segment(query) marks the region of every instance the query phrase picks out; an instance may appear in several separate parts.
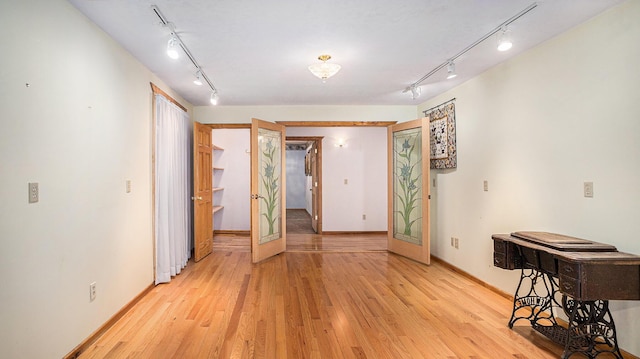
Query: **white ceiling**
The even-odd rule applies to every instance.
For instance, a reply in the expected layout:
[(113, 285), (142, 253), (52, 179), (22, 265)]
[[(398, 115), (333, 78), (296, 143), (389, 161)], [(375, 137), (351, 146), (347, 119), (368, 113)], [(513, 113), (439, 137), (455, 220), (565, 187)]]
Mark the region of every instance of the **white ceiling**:
[[(185, 56), (173, 61), (165, 53), (170, 31), (161, 25), (150, 5), (157, 5), (166, 18), (174, 24), (177, 32), (219, 92), (221, 105), (415, 105), (437, 95), (526, 50), (591, 18), (623, 0), (537, 0), (537, 7), (510, 25), (514, 41), (513, 49), (505, 53), (496, 51), (496, 36), (491, 37), (456, 60), (457, 79), (446, 80), (446, 67), (421, 83), (422, 96), (414, 101), (403, 90), (499, 25), (532, 4), (532, 0), (263, 0), (68, 0), (173, 89), (193, 105), (208, 105), (210, 92), (206, 86), (196, 86), (192, 83), (196, 69)], [(307, 67), (323, 53), (331, 54), (333, 62), (342, 65), (342, 70), (324, 83), (309, 72)]]

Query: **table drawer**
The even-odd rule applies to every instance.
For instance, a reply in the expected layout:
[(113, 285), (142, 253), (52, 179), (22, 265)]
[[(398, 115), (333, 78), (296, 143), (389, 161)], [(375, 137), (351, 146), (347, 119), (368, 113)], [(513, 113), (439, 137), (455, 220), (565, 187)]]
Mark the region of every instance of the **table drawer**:
[(502, 253), (506, 253), (506, 247), (507, 247), (506, 243), (502, 241), (494, 240), (494, 251), (497, 252)]
[(580, 268), (578, 264), (576, 263), (571, 263), (560, 260), (559, 262), (558, 260), (559, 270), (559, 275), (562, 275), (571, 278), (575, 279), (579, 279), (579, 272)]
[(569, 277), (561, 274), (559, 277), (559, 283), (560, 291), (565, 294), (575, 298), (581, 298), (580, 287), (580, 282), (578, 279)]

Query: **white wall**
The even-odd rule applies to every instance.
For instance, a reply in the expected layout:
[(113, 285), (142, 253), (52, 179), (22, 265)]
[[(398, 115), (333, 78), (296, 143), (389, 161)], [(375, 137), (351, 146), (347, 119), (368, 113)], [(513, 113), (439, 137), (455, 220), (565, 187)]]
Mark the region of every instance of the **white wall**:
[(224, 170), (214, 172), (214, 186), (225, 189), (214, 194), (214, 204), (224, 206), (224, 209), (214, 214), (214, 230), (250, 230), (250, 154), (246, 151), (250, 151), (250, 129), (213, 129), (212, 134), (213, 143), (225, 149), (222, 151), (214, 151), (214, 166), (224, 168)]
[(307, 177), (305, 174), (305, 160), (306, 150), (286, 150), (286, 208), (291, 209), (307, 209), (306, 196), (306, 192), (310, 192), (306, 189), (307, 183)]
[[(640, 69), (640, 1), (630, 1), (495, 68), (420, 106), (419, 112), (454, 97), (456, 102), (458, 169), (432, 172), (438, 186), (433, 188), (432, 253), (506, 292), (514, 292), (519, 273), (493, 268), (491, 234), (525, 230), (551, 231), (612, 244), (622, 251), (640, 254), (640, 220)], [(640, 355), (640, 321), (640, 301), (612, 302), (620, 346), (636, 355)], [(594, 181), (594, 198), (583, 198), (584, 181)], [(460, 238), (460, 249), (454, 249), (449, 245), (451, 236)], [(488, 180), (489, 192), (483, 192), (483, 180)]]
[[(383, 127), (335, 127), (323, 128), (301, 127), (287, 128), (287, 136), (324, 136), (322, 155), (323, 207), (323, 231), (387, 231), (387, 129)], [(338, 137), (346, 140), (346, 147), (335, 147)], [(361, 219), (363, 214), (367, 216), (366, 220)]]
[[(164, 86), (158, 79), (67, 2), (62, 0), (0, 1), (0, 20), (5, 34), (2, 38), (3, 55), (0, 59), (0, 107), (3, 111), (0, 135), (0, 288), (0, 358), (61, 358), (153, 282), (153, 251), (151, 197), (151, 141), (152, 97), (149, 81)], [(39, 182), (40, 203), (27, 204), (27, 182)], [(97, 281), (97, 300), (89, 302), (89, 283)], [(125, 193), (126, 179), (132, 180), (132, 193)]]
[(401, 122), (414, 119), (416, 114), (416, 106), (302, 106), (198, 106), (194, 107), (194, 120), (203, 123), (251, 123), (252, 117), (272, 122), (281, 121), (397, 121)]

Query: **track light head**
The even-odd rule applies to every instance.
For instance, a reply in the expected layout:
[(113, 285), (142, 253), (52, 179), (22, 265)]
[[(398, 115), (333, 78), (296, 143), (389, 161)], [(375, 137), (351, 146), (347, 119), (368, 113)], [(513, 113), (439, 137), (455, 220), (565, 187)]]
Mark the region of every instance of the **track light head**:
[(497, 39), (498, 42), (497, 47), (498, 51), (505, 51), (509, 50), (512, 46), (513, 44), (511, 38), (511, 33), (509, 29), (505, 26), (504, 25), (500, 31), (499, 31)]
[(192, 82), (196, 85), (201, 86), (203, 84), (201, 78), (201, 72), (199, 69), (196, 74), (196, 79)]
[(447, 68), (448, 76), (447, 74), (447, 79), (451, 79), (456, 77), (457, 75), (455, 69), (455, 64), (453, 61), (449, 61)]
[(172, 36), (169, 40), (167, 46), (167, 54), (170, 58), (175, 59), (179, 58), (179, 44), (178, 39), (174, 36)]
[(414, 84), (410, 86), (411, 95), (413, 100), (417, 99), (421, 94), (421, 88), (415, 84)]
[(213, 106), (217, 105), (218, 101), (217, 91), (216, 93), (215, 91), (211, 93), (210, 97), (210, 101)]

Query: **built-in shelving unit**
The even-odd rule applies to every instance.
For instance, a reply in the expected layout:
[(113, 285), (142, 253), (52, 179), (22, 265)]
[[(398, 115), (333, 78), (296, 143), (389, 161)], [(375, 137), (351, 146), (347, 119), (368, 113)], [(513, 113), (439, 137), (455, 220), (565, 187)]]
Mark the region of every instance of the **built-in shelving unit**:
[[(213, 172), (214, 180), (216, 175), (222, 175), (219, 172), (223, 170), (225, 168), (220, 167), (216, 167), (214, 164), (213, 168)], [(214, 214), (223, 209), (223, 206), (219, 205), (216, 205), (215, 200), (212, 202), (214, 203), (213, 208), (213, 214)], [(224, 151), (224, 149), (223, 148), (216, 145), (213, 145), (214, 152), (215, 151)], [(223, 190), (225, 188), (219, 187), (214, 187), (213, 190), (214, 195), (215, 193)], [(218, 172), (218, 174), (215, 173)]]

